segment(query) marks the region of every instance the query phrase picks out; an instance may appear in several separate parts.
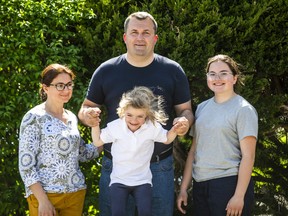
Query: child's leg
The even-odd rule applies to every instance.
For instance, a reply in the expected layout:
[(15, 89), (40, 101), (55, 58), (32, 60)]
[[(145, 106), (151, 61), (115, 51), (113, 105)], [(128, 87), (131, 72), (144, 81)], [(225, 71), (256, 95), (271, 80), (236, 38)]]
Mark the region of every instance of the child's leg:
[(151, 216), (152, 212), (152, 189), (151, 184), (143, 184), (145, 185), (141, 185), (134, 187), (134, 189), (132, 193), (135, 199), (135, 201), (138, 211), (138, 215), (141, 216)]
[(110, 186), (111, 202), (111, 204), (112, 216), (126, 216), (126, 205), (129, 193), (130, 193), (130, 191), (129, 187), (122, 184), (116, 183), (115, 183)]

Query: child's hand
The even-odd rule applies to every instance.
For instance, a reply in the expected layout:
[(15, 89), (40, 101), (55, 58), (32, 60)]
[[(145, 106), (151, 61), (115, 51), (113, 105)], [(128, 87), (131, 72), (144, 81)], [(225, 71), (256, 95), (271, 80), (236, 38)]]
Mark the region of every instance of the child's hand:
[(99, 125), (101, 120), (100, 117), (101, 110), (99, 108), (95, 107), (88, 107), (90, 108), (86, 108), (86, 110), (84, 112), (84, 117), (86, 120), (87, 125), (91, 127), (96, 126), (98, 126)]
[(179, 130), (181, 130), (182, 124), (181, 122), (177, 122), (173, 125), (172, 130), (176, 133), (177, 133), (178, 136)]
[(184, 117), (177, 117), (179, 118), (175, 118), (173, 122), (173, 126), (172, 128), (174, 132), (178, 135), (182, 136), (186, 134), (189, 129), (189, 121)]

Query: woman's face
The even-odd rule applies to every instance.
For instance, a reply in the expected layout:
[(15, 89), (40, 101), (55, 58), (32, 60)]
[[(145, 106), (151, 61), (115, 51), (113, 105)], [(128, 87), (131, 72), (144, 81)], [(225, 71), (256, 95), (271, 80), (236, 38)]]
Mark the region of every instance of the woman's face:
[[(72, 97), (73, 87), (71, 89), (71, 85), (73, 81), (69, 74), (63, 73), (62, 73), (53, 79), (53, 80), (50, 85), (51, 86), (45, 86), (44, 89), (47, 95), (47, 100), (52, 100), (56, 102), (54, 103), (67, 103), (70, 99)], [(58, 87), (58, 90), (57, 88), (57, 84), (61, 86), (62, 83), (62, 88), (64, 83), (65, 86), (63, 90), (59, 90), (60, 89), (59, 86)]]
[(124, 113), (124, 115), (125, 121), (129, 129), (133, 132), (134, 132), (140, 128), (145, 122), (147, 117), (147, 113), (146, 109), (137, 109), (130, 106), (128, 106)]
[(207, 84), (210, 89), (216, 94), (221, 94), (234, 92), (234, 84), (235, 84), (237, 80), (237, 76), (234, 76), (228, 65), (224, 62), (220, 61), (215, 62), (211, 63), (207, 74)]

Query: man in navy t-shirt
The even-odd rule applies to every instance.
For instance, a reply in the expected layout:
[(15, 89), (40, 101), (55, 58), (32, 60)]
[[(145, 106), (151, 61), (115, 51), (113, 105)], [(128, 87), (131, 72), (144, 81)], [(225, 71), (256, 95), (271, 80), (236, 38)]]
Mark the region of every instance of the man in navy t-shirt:
[[(99, 123), (100, 110), (101, 106), (105, 106), (107, 113), (106, 123), (114, 120), (119, 117), (116, 112), (122, 94), (132, 89), (136, 86), (144, 86), (148, 87), (157, 95), (162, 95), (165, 100), (165, 111), (169, 116), (169, 120), (164, 127), (169, 130), (175, 121), (181, 121), (183, 126), (179, 129), (178, 134), (186, 134), (194, 120), (194, 118), (191, 107), (191, 99), (189, 85), (187, 78), (182, 68), (178, 63), (160, 55), (154, 53), (154, 48), (158, 39), (157, 30), (157, 23), (151, 15), (145, 12), (137, 12), (130, 15), (126, 20), (124, 24), (124, 33), (123, 38), (127, 48), (127, 53), (111, 59), (103, 63), (97, 68), (92, 77), (88, 89), (87, 94), (78, 115), (81, 121), (88, 126), (92, 126)], [(173, 150), (173, 144), (167, 145), (160, 143), (155, 143), (155, 147), (150, 166), (153, 175), (152, 184), (153, 182), (152, 213), (153, 216), (172, 216), (174, 205), (174, 187)], [(100, 188), (99, 199), (100, 215), (105, 216), (111, 216), (111, 212), (109, 188), (110, 176), (112, 168), (112, 157), (110, 151), (112, 145), (105, 145), (99, 186)], [(134, 215), (130, 211), (127, 215)]]

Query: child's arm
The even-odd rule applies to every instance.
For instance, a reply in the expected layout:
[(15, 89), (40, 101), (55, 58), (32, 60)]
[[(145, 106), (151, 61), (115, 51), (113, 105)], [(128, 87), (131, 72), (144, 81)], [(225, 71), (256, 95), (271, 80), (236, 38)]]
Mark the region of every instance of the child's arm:
[(173, 125), (173, 126), (167, 133), (167, 141), (163, 143), (165, 144), (169, 144), (174, 141), (174, 140), (177, 136), (178, 135), (177, 130), (179, 128), (182, 126), (181, 122), (177, 122), (177, 123)]
[(104, 143), (100, 138), (100, 126), (98, 125), (99, 126), (92, 127), (91, 132), (92, 140), (94, 145), (98, 147), (103, 145)]

